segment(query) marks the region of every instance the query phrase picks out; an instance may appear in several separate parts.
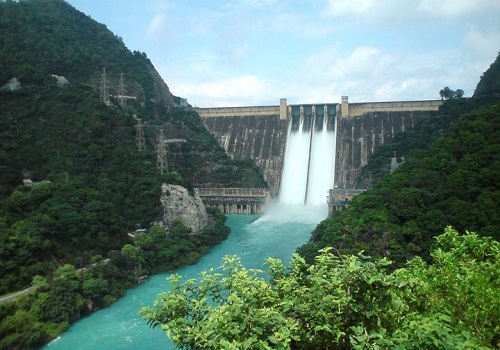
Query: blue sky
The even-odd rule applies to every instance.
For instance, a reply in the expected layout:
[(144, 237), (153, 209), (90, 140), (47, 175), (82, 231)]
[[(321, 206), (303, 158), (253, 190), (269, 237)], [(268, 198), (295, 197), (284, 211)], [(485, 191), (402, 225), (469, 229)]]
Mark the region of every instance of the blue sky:
[(455, 89), (461, 88), (470, 96), (482, 74), (494, 60), (500, 50), (500, 0), (232, 0), (66, 0), (72, 5), (108, 28), (123, 39), (128, 48), (145, 52), (175, 95), (187, 98), (190, 104), (201, 107), (256, 105), (277, 105), (281, 97), (286, 97), (291, 104), (305, 103), (340, 102), (340, 96), (348, 94), (350, 102), (432, 99), (438, 98), (440, 89), (445, 86)]

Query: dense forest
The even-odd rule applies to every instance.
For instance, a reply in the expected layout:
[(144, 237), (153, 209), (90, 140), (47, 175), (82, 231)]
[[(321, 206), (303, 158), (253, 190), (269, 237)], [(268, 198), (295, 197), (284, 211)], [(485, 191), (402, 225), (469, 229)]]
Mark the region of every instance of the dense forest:
[[(498, 349), (500, 345), (500, 294), (499, 204), (500, 200), (500, 55), (482, 77), (472, 98), (449, 98), (437, 114), (419, 124), (410, 132), (400, 134), (374, 154), (361, 176), (375, 181), (372, 188), (353, 199), (347, 208), (318, 224), (307, 243), (298, 249), (289, 266), (276, 259), (267, 259), (266, 272), (244, 268), (238, 257), (226, 257), (219, 268), (203, 273), (198, 280), (184, 281), (177, 275), (171, 276), (172, 288), (161, 295), (153, 305), (142, 309), (143, 316), (152, 327), (161, 327), (179, 348), (223, 349)], [(394, 153), (405, 161), (391, 174), (387, 165)]]
[[(0, 348), (32, 348), (50, 340), (77, 318), (112, 302), (127, 288), (136, 283), (138, 275), (163, 271), (194, 262), (211, 247), (227, 237), (229, 229), (224, 226), (225, 216), (210, 210), (210, 225), (200, 234), (194, 235), (178, 221), (167, 236), (164, 230), (151, 225), (162, 219), (160, 196), (162, 183), (179, 184), (191, 190), (197, 186), (266, 187), (260, 170), (251, 160), (230, 160), (193, 110), (175, 104), (181, 99), (173, 96), (145, 54), (127, 49), (120, 38), (62, 0), (40, 0), (10, 1), (0, 1), (0, 183), (0, 295), (32, 286), (31, 293), (15, 302), (0, 304)], [(165, 139), (179, 139), (184, 142), (165, 143), (164, 172), (157, 169), (158, 156), (156, 150), (161, 132)], [(139, 228), (149, 229), (148, 235), (133, 240), (126, 234)], [(137, 134), (140, 118), (143, 134)], [(141, 148), (136, 142), (142, 138)], [(94, 269), (85, 269), (91, 263)]]

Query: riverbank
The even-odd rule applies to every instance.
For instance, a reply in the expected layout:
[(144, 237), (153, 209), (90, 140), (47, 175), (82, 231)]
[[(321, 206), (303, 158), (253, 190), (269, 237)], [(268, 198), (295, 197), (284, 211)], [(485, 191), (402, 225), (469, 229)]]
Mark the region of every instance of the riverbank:
[(227, 238), (230, 230), (225, 224), (226, 217), (219, 212), (213, 211), (209, 213), (214, 223), (201, 233), (194, 235), (180, 223), (173, 226), (168, 236), (163, 229), (153, 227), (141, 239), (137, 239), (131, 244), (127, 244), (119, 251), (110, 251), (105, 263), (93, 264), (93, 269), (77, 269), (71, 265), (63, 265), (49, 278), (37, 276), (33, 279), (33, 287), (4, 296), (12, 301), (0, 303), (0, 348), (13, 348), (32, 349), (43, 345), (56, 338), (69, 328), (71, 324), (100, 310), (108, 307), (125, 295), (126, 290), (137, 285), (139, 276), (168, 271), (184, 266), (194, 264), (213, 247)]
[(181, 274), (185, 279), (198, 278), (202, 271), (220, 266), (222, 259), (225, 255), (238, 255), (247, 268), (263, 268), (264, 260), (270, 256), (282, 259), (285, 263), (289, 261), (296, 248), (307, 240), (316, 224), (312, 223), (286, 223), (273, 221), (259, 220), (249, 223), (259, 217), (255, 215), (228, 215), (227, 225), (231, 228), (231, 233), (227, 239), (220, 244), (214, 247), (195, 264), (180, 268), (171, 273), (164, 273), (151, 276), (147, 283), (128, 289), (124, 297), (109, 307), (82, 319), (74, 324), (58, 339), (45, 346), (43, 350), (54, 350), (77, 349), (81, 350), (138, 349), (175, 349), (161, 329), (151, 329), (137, 313), (141, 307), (151, 305), (159, 293), (168, 290), (169, 282), (165, 279), (173, 273)]

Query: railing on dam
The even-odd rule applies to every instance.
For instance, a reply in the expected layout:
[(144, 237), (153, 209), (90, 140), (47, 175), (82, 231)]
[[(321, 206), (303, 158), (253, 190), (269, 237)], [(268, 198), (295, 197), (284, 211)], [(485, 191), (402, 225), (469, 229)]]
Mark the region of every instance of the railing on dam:
[(227, 214), (259, 214), (264, 213), (266, 203), (268, 203), (270, 199), (270, 191), (265, 188), (195, 188), (195, 194), (199, 196), (207, 207), (215, 207)]

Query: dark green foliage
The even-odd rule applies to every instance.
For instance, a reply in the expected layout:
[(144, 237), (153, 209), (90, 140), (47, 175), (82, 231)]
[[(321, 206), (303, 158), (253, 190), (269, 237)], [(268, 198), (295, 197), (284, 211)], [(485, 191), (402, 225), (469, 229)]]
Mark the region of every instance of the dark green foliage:
[[(149, 70), (153, 67), (144, 53), (136, 52), (132, 53), (125, 46), (120, 38), (116, 36), (103, 24), (97, 23), (62, 0), (32, 0), (16, 2), (0, 2), (0, 30), (3, 34), (0, 38), (0, 85), (5, 84), (9, 79), (16, 77), (23, 83), (56, 85), (50, 74), (65, 76), (72, 85), (90, 84), (92, 78), (101, 71), (102, 67), (106, 67), (108, 71), (117, 74), (124, 72), (127, 79), (140, 83), (147, 97), (146, 104), (155, 93), (155, 81)], [(174, 101), (171, 95), (168, 100)]]
[(464, 92), (462, 89), (452, 90), (447, 86), (442, 89), (439, 92), (441, 99), (449, 100), (450, 99), (458, 99), (463, 98)]
[(401, 165), (405, 157), (409, 155), (410, 151), (425, 150), (429, 148), (433, 143), (444, 135), (450, 127), (454, 125), (466, 112), (481, 105), (474, 99), (457, 99), (459, 100), (447, 101), (440, 107), (439, 112), (433, 112), (431, 116), (420, 121), (411, 129), (407, 131), (397, 133), (390, 142), (380, 146), (373, 154), (370, 158), (367, 165), (363, 167), (361, 172), (357, 180), (356, 188), (366, 188), (371, 187), (372, 183), (380, 179), (390, 171), (391, 160), (394, 156)]
[(408, 262), (405, 267), (392, 272), (387, 269), (391, 262), (386, 259), (370, 259), (361, 255), (337, 255), (326, 249), (320, 252), (311, 266), (296, 253), (287, 267), (280, 260), (271, 258), (266, 261), (267, 277), (260, 270), (246, 269), (237, 257), (225, 257), (220, 268), (202, 272), (199, 279), (184, 280), (178, 275), (172, 275), (170, 290), (160, 294), (152, 306), (140, 311), (151, 327), (161, 326), (177, 347), (184, 349), (374, 349), (484, 349), (497, 348), (499, 344), (499, 301), (499, 243), (488, 237), (482, 238), (472, 232), (462, 236), (449, 227), (436, 240), (437, 247), (431, 252), (432, 262), (428, 264), (418, 257)]
[(185, 226), (179, 221), (175, 221), (169, 233), (162, 228), (156, 227), (151, 228), (148, 233), (137, 237), (134, 243), (143, 262), (144, 269), (152, 273), (155, 273), (174, 269), (184, 265), (196, 263), (202, 255), (215, 245), (226, 239), (229, 233), (229, 229), (224, 224), (227, 218), (218, 210), (209, 209), (210, 223), (200, 234), (191, 234), (191, 230)]
[[(38, 274), (49, 280), (49, 285), (22, 299), (10, 308), (1, 306), (0, 348), (32, 348), (53, 338), (79, 316), (108, 305), (123, 294), (125, 289), (137, 283), (137, 274), (142, 270), (161, 271), (194, 262), (213, 245), (227, 237), (228, 232), (220, 215), (213, 212), (214, 224), (201, 234), (191, 235), (178, 226), (163, 245), (150, 248), (169, 257), (160, 264), (138, 261), (134, 252), (154, 256), (148, 249), (131, 246), (132, 241), (126, 233), (142, 227), (147, 228), (162, 217), (160, 198), (162, 183), (179, 184), (191, 190), (197, 186), (213, 185), (213, 180), (218, 177), (218, 185), (261, 187), (266, 185), (255, 164), (230, 160), (194, 111), (173, 106), (173, 97), (144, 53), (129, 51), (113, 33), (61, 0), (26, 0), (22, 1), (0, 1), (0, 276), (0, 294), (26, 288)], [(157, 158), (155, 151), (160, 126), (167, 139), (183, 139), (187, 142), (166, 144), (168, 168), (161, 176), (156, 168)], [(59, 265), (72, 264), (77, 270), (99, 260), (99, 256), (108, 257), (110, 261), (76, 272), (78, 285), (71, 285), (71, 281), (54, 275)], [(118, 103), (115, 84), (122, 71), (132, 97), (122, 109)], [(110, 104), (100, 101), (99, 85), (103, 66), (109, 80)], [(141, 117), (144, 126), (145, 148), (140, 153), (135, 143), (137, 121)], [(20, 87), (13, 91), (3, 86), (14, 76), (20, 81)], [(52, 74), (66, 77), (70, 83), (60, 87)], [(23, 179), (32, 179), (32, 185), (22, 186)], [(228, 178), (219, 175), (231, 173)]]
[(214, 184), (221, 182), (227, 183), (229, 187), (264, 187), (265, 185), (261, 180), (263, 175), (260, 168), (250, 159), (227, 159), (221, 162), (221, 166), (208, 175), (206, 182)]
[(497, 98), (500, 93), (500, 52), (495, 61), (490, 66), (487, 71), (483, 74), (479, 82), (476, 87), (474, 94), (474, 97), (478, 97), (482, 95), (497, 95)]
[[(93, 255), (106, 256), (109, 250), (119, 250), (127, 241), (127, 232), (139, 227), (146, 227), (161, 217), (159, 196), (161, 183), (181, 184), (191, 190), (197, 186), (211, 186), (216, 179), (218, 185), (260, 187), (265, 186), (262, 176), (253, 162), (231, 161), (204, 126), (198, 113), (171, 105), (162, 100), (157, 85), (161, 85), (151, 64), (145, 55), (137, 52), (131, 53), (116, 36), (61, 0), (28, 1), (18, 2), (0, 2), (0, 28), (1, 56), (0, 85), (15, 75), (22, 83), (17, 91), (0, 90), (1, 117), (0, 122), (0, 254), (2, 277), (1, 293), (26, 287), (35, 274), (48, 275), (54, 270), (53, 262), (87, 265)], [(99, 92), (91, 87), (92, 75), (105, 64), (109, 71), (122, 72), (144, 87), (145, 105), (136, 103), (123, 109), (114, 101), (110, 107), (99, 101)], [(166, 139), (182, 139), (187, 142), (166, 144), (168, 171), (160, 176), (157, 170), (155, 148), (160, 126)], [(138, 152), (135, 142), (136, 126), (135, 113), (144, 121), (145, 150)], [(71, 83), (59, 88), (50, 74), (65, 75)], [(18, 187), (24, 178), (29, 178), (35, 182), (49, 180), (29, 187)]]

